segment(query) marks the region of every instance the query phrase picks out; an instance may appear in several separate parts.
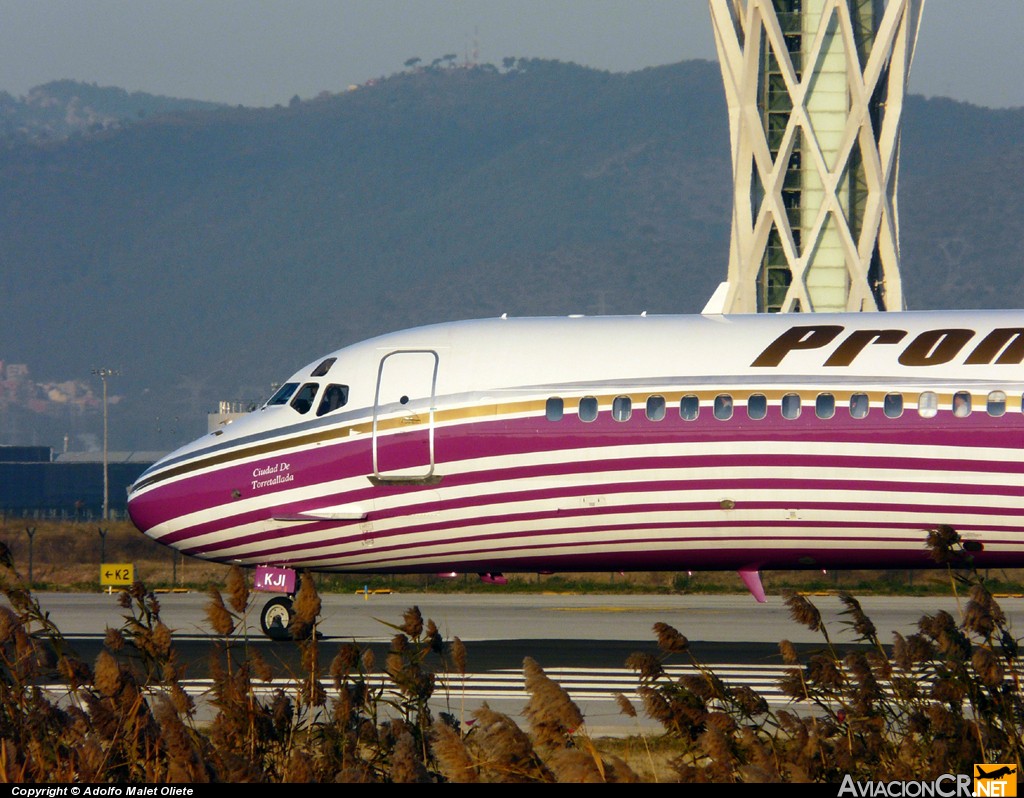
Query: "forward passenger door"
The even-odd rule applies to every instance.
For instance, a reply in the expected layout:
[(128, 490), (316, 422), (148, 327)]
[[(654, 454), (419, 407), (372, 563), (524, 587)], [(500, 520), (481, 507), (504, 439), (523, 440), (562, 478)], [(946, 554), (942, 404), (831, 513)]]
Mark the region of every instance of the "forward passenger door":
[(375, 478), (391, 482), (421, 482), (430, 480), (434, 470), (434, 407), (439, 358), (435, 350), (396, 350), (383, 355), (379, 365), (375, 397), (373, 421), (373, 469)]

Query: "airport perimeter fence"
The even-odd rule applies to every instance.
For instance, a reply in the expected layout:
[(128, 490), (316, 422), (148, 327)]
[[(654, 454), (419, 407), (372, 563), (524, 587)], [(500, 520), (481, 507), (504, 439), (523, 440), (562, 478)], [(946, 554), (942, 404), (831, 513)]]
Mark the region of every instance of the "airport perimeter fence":
[[(102, 511), (98, 508), (69, 509), (65, 508), (21, 507), (0, 507), (0, 523), (5, 523), (11, 520), (28, 520), (79, 523), (94, 523), (102, 520)], [(130, 521), (127, 511), (122, 509), (109, 508), (107, 521)]]
[(133, 578), (159, 586), (181, 586), (186, 575), (185, 562), (189, 563), (188, 576), (205, 583), (226, 567), (194, 560), (145, 536), (136, 529), (123, 510), (111, 511), (109, 520), (103, 520), (99, 512), (77, 514), (42, 508), (0, 508), (0, 541), (10, 554), (16, 571), (34, 588), (55, 589), (71, 588), (78, 589), (100, 584), (102, 571), (109, 564), (130, 564), (133, 568)]

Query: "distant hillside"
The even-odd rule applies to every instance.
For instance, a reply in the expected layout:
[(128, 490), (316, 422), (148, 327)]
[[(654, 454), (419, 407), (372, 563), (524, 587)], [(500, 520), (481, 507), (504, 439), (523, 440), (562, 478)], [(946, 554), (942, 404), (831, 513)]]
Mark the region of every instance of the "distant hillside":
[[(113, 445), (149, 449), (168, 447), (204, 430), (204, 415), (219, 399), (256, 401), (300, 365), (333, 348), (387, 330), (440, 320), (501, 314), (697, 312), (726, 273), (731, 205), (727, 118), (717, 64), (689, 62), (627, 74), (610, 74), (558, 62), (518, 61), (514, 69), (431, 69), (400, 74), (358, 90), (275, 109), (227, 109), (145, 118), (128, 127), (43, 145), (21, 142), (0, 154), (0, 361), (26, 363), (39, 381), (82, 379), (97, 365), (122, 369), (112, 386), (125, 397), (112, 416)], [(906, 110), (900, 200), (906, 291), (912, 306), (1024, 306), (1019, 232), (1024, 190), (1016, 179), (1024, 111), (995, 111), (913, 97)], [(89, 417), (34, 423), (0, 418), (0, 443), (48, 443), (97, 429)]]
[(60, 140), (76, 134), (91, 133), (120, 126), (156, 115), (184, 111), (211, 110), (224, 106), (214, 103), (157, 96), (141, 92), (130, 93), (121, 88), (105, 87), (68, 80), (51, 82), (31, 89), (26, 96), (17, 98), (6, 92), (0, 92), (0, 143), (15, 140)]

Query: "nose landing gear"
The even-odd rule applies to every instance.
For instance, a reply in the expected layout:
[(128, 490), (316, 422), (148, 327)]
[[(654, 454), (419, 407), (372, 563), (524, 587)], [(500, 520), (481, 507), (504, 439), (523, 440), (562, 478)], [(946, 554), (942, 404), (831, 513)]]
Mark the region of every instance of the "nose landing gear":
[(286, 596), (278, 596), (269, 600), (262, 609), (260, 615), (260, 622), (263, 633), (272, 640), (280, 641), (292, 639), (289, 629), (294, 613), (292, 599)]

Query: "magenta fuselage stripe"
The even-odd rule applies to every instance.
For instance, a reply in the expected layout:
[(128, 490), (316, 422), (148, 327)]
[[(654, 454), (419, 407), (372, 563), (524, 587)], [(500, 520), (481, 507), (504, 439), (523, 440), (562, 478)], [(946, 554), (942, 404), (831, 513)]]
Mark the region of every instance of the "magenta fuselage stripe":
[[(1012, 424), (995, 425), (1010, 418), (996, 419), (976, 414), (968, 419), (957, 419), (957, 428), (935, 426), (932, 419), (908, 418), (871, 423), (866, 420), (752, 421), (743, 419), (724, 422), (715, 420), (646, 422), (636, 427), (637, 418), (621, 424), (606, 418), (587, 424), (569, 416), (562, 422), (548, 422), (537, 417), (461, 424), (437, 429), (435, 446), (436, 470), (441, 474), (446, 464), (496, 455), (513, 456), (546, 452), (568, 452), (590, 448), (643, 444), (652, 445), (763, 441), (769, 429), (773, 440), (794, 443), (850, 443), (939, 445), (956, 448), (992, 447), (1005, 448), (1024, 445), (1024, 414), (1012, 416)], [(179, 487), (161, 510), (149, 508), (140, 519), (146, 529), (182, 514), (225, 503), (232, 490), (241, 490), (243, 499), (255, 469), (282, 459), (294, 460), (295, 474), (304, 474), (304, 482), (281, 483), (280, 488), (317, 484), (328, 479), (369, 474), (371, 459), (370, 439), (362, 437), (284, 455), (271, 454), (244, 465), (224, 466), (216, 478), (222, 488), (196, 490), (193, 480), (209, 483), (213, 475), (183, 477), (171, 484), (156, 484), (150, 491)], [(392, 460), (406, 461), (421, 449), (418, 443), (402, 444), (400, 435), (382, 438), (382, 445), (392, 449)], [(973, 470), (1024, 473), (1024, 463), (977, 464)], [(958, 470), (960, 454), (951, 451), (949, 464), (930, 461), (933, 470)], [(565, 464), (572, 471), (585, 472), (604, 468), (602, 459), (582, 464)], [(450, 484), (469, 484), (449, 475)], [(775, 462), (783, 467), (787, 462), (781, 459)]]
[[(375, 530), (373, 536), (377, 539), (490, 524), (540, 520), (551, 517), (570, 518), (631, 513), (702, 512), (721, 510), (720, 500), (704, 499), (700, 501), (650, 501), (642, 504), (602, 505), (594, 507), (548, 508), (517, 512), (509, 510), (466, 518), (406, 525), (387, 530)], [(1006, 508), (970, 505), (932, 504), (898, 504), (896, 491), (891, 491), (892, 500), (888, 502), (847, 501), (843, 502), (815, 501), (799, 501), (800, 510), (834, 512), (848, 511), (933, 513), (938, 518), (943, 512), (961, 517), (968, 515), (995, 515), (1024, 516), (1024, 508)], [(396, 519), (489, 503), (518, 504), (591, 494), (595, 492), (592, 485), (589, 490), (574, 489), (566, 494), (555, 489), (480, 497), (434, 502), (372, 514), (374, 522)], [(206, 556), (225, 549), (272, 540), (279, 540), (289, 531), (285, 528), (234, 536), (229, 540), (189, 548), (185, 551), (201, 550)], [(797, 503), (791, 500), (762, 500), (742, 500), (733, 508), (741, 511), (792, 510)], [(618, 486), (616, 491), (604, 494), (609, 497), (647, 491), (672, 492), (673, 486), (650, 485), (644, 482)], [(309, 522), (295, 529), (294, 534), (299, 535), (338, 528), (338, 521)], [(709, 480), (698, 486), (678, 493), (706, 493), (722, 485), (739, 490), (737, 483)], [(763, 481), (745, 480), (751, 488), (765, 488)], [(874, 493), (878, 486), (857, 487), (857, 492)], [(195, 536), (191, 534), (178, 536), (176, 543), (183, 543)], [(688, 483), (677, 483), (675, 487), (691, 488)], [(352, 522), (353, 531), (359, 531), (358, 522)]]
[[(717, 546), (698, 551), (690, 549), (667, 549), (554, 553), (547, 550), (535, 555), (509, 556), (496, 560), (490, 551), (477, 559), (425, 562), (415, 565), (362, 565), (351, 570), (361, 573), (430, 573), (440, 571), (457, 571), (461, 573), (504, 571), (636, 571), (735, 570), (739, 561), (745, 568), (768, 569), (874, 568), (881, 569), (934, 567), (935, 563), (922, 548), (890, 549), (876, 552), (862, 547), (851, 550), (804, 548), (798, 551), (761, 549), (757, 551), (741, 548)], [(978, 567), (999, 567), (1001, 559), (982, 553), (974, 556), (973, 561)], [(326, 569), (341, 568), (323, 562), (309, 567)]]
[[(546, 549), (540, 554), (504, 557), (498, 561), (490, 551), (476, 560), (467, 558), (449, 562), (424, 562), (417, 565), (368, 565), (353, 569), (361, 573), (428, 573), (440, 571), (454, 571), (470, 573), (500, 571), (634, 571), (735, 570), (739, 561), (745, 568), (768, 569), (819, 569), (823, 568), (864, 569), (924, 568), (936, 565), (926, 551), (913, 549), (893, 549), (877, 552), (864, 549), (845, 550), (806, 548), (796, 552), (784, 550), (763, 550), (756, 552), (741, 548), (716, 547), (700, 551), (692, 550), (659, 549), (632, 551), (548, 553)], [(973, 563), (979, 567), (999, 567), (1001, 560), (983, 553), (974, 556)], [(310, 565), (315, 568), (335, 568), (331, 564)]]
[[(751, 467), (778, 470), (788, 468), (825, 468), (850, 470), (885, 469), (932, 472), (951, 471), (959, 474), (1024, 471), (1024, 464), (1004, 464), (985, 461), (943, 460), (920, 457), (888, 457), (882, 454), (870, 456), (863, 455), (777, 454), (745, 453), (705, 455), (673, 455), (547, 464), (512, 466), (459, 474), (443, 475), (443, 464), (438, 466), (446, 487), (459, 487), (506, 480), (520, 480), (614, 471), (626, 472), (657, 467), (662, 470), (726, 467)], [(191, 513), (218, 505), (240, 480), (223, 474), (217, 478), (226, 480), (220, 489), (210, 491), (211, 476), (196, 476), (153, 489), (139, 501), (158, 501), (165, 509), (159, 516), (149, 518), (149, 528), (178, 515)], [(251, 520), (265, 519), (276, 514), (296, 513), (315, 509), (342, 501), (355, 503), (378, 496), (402, 495), (418, 488), (391, 486), (376, 488), (367, 483), (367, 487), (306, 500), (284, 503), (272, 509), (225, 516), (206, 531)], [(312, 463), (307, 466), (295, 466), (295, 473), (333, 471), (332, 480), (352, 475), (337, 472), (321, 463)], [(958, 492), (958, 483), (950, 480), (948, 492)], [(324, 480), (312, 483), (299, 482), (306, 487), (323, 484)], [(165, 538), (167, 543), (174, 543), (179, 538), (172, 535)], [(858, 481), (850, 480), (850, 489), (856, 489)], [(915, 482), (900, 490), (915, 489)], [(337, 468), (339, 461), (329, 458)], [(293, 481), (285, 486), (298, 487)], [(202, 485), (203, 491), (193, 491)], [(1013, 491), (1008, 486), (1002, 490)]]
[[(771, 406), (765, 419), (756, 421), (748, 419), (741, 407), (731, 420), (717, 421), (706, 406), (697, 420), (685, 421), (670, 412), (661, 422), (650, 422), (639, 412), (625, 422), (615, 422), (605, 409), (594, 422), (583, 422), (570, 412), (559, 422), (549, 422), (542, 416), (487, 419), (474, 418), (434, 428), (437, 461), (455, 461), (493, 455), (498, 447), (504, 454), (525, 454), (535, 450), (535, 439), (562, 442), (548, 450), (569, 450), (577, 448), (614, 446), (641, 441), (647, 444), (717, 442), (802, 441), (846, 443), (878, 442), (926, 445), (937, 443), (948, 446), (1018, 448), (1024, 443), (1024, 413), (1009, 413), (996, 419), (978, 411), (966, 418), (955, 418), (950, 411), (940, 411), (933, 419), (923, 419), (912, 410), (897, 419), (886, 419), (878, 408), (873, 408), (866, 419), (853, 419), (840, 407), (832, 419), (819, 419), (806, 411), (796, 420), (783, 419), (778, 406)], [(246, 450), (255, 450), (275, 439), (283, 451), (316, 430), (306, 429), (282, 438), (278, 429), (240, 446), (235, 455), (217, 445), (191, 456), (198, 468), (204, 460), (214, 461), (225, 456), (248, 457)], [(404, 456), (394, 443), (410, 439), (410, 434), (400, 432), (381, 435), (379, 447), (392, 448)], [(336, 443), (364, 448), (369, 456), (370, 438), (361, 435), (358, 439), (338, 437)], [(366, 424), (370, 418), (369, 410), (365, 419), (353, 419), (342, 426)], [(177, 460), (165, 469), (174, 472), (184, 464)], [(161, 472), (155, 472), (148, 478), (162, 480)], [(1008, 441), (1007, 435), (1017, 435), (1017, 441)], [(267, 454), (265, 459), (275, 459), (279, 454)]]
[[(348, 566), (359, 572), (388, 569), (395, 562), (420, 561), (423, 566), (407, 565), (401, 566), (413, 572), (440, 569), (465, 570), (472, 556), (479, 556), (481, 563), (493, 562), (493, 555), (517, 551), (543, 551), (562, 548), (592, 548), (626, 543), (642, 548), (644, 561), (657, 565), (665, 555), (680, 560), (700, 561), (707, 553), (672, 548), (672, 543), (684, 543), (692, 546), (706, 544), (714, 549), (728, 549), (733, 552), (741, 552), (754, 564), (764, 568), (766, 561), (773, 561), (776, 566), (793, 567), (807, 566), (801, 560), (807, 556), (807, 549), (751, 549), (739, 544), (748, 543), (762, 544), (766, 542), (806, 544), (820, 546), (825, 542), (836, 542), (841, 544), (839, 549), (819, 548), (819, 559), (829, 558), (831, 562), (847, 563), (852, 547), (886, 543), (907, 544), (905, 549), (887, 549), (885, 553), (908, 555), (918, 563), (929, 560), (929, 555), (920, 536), (817, 536), (813, 538), (781, 534), (753, 536), (730, 535), (718, 536), (690, 536), (666, 539), (646, 537), (617, 541), (561, 541), (539, 542), (533, 540), (501, 546), (463, 547), (456, 552), (417, 553), (395, 546), (400, 553), (390, 557), (378, 557), (371, 563), (362, 562)], [(298, 565), (343, 567), (345, 555), (328, 554), (308, 557), (295, 556), (278, 560), (282, 565)], [(242, 559), (257, 562), (259, 557), (245, 555)], [(979, 552), (979, 563), (987, 559)], [(1006, 553), (999, 553), (1001, 560), (1006, 558)], [(509, 567), (503, 559), (502, 567)]]
[[(554, 535), (571, 535), (658, 529), (674, 530), (695, 529), (732, 529), (774, 527), (786, 529), (878, 529), (894, 533), (898, 530), (908, 530), (918, 533), (910, 539), (921, 542), (921, 530), (934, 527), (938, 522), (818, 520), (759, 518), (724, 522), (720, 519), (697, 520), (644, 521), (581, 525), (577, 527), (552, 526), (526, 531), (491, 532), (485, 535), (448, 536), (419, 542), (403, 541), (388, 544), (387, 540), (410, 534), (432, 531), (425, 525), (384, 534), (378, 533), (364, 534), (356, 530), (312, 543), (281, 544), (243, 553), (231, 552), (223, 557), (228, 559), (239, 556), (247, 559), (269, 557), (315, 549), (351, 545), (369, 537), (375, 541), (374, 552), (399, 549), (408, 551), (435, 546), (442, 541), (445, 545), (472, 542), (479, 545), (488, 541), (512, 538), (536, 539)], [(976, 523), (958, 523), (957, 528), (965, 532), (980, 530), (991, 532), (1022, 533), (1022, 525), (991, 525)], [(454, 528), (469, 529), (495, 522), (485, 519), (469, 519), (456, 525), (437, 525), (448, 532)], [(502, 521), (547, 520), (569, 517), (564, 513), (546, 513), (525, 517), (505, 517)], [(185, 549), (186, 553), (197, 552), (209, 557), (214, 551), (245, 544), (232, 540), (225, 547)], [(305, 532), (330, 532), (337, 528), (325, 522), (320, 528), (303, 530)], [(998, 542), (1018, 546), (1024, 541), (1000, 538)], [(573, 517), (601, 517), (600, 513), (577, 514)], [(827, 539), (844, 539), (841, 537), (814, 536), (814, 540)], [(359, 557), (367, 552), (351, 551), (348, 556)], [(341, 556), (333, 554), (313, 557), (319, 559)]]
[[(374, 561), (383, 563), (399, 560), (444, 560), (462, 555), (483, 555), (494, 552), (573, 547), (581, 548), (625, 544), (668, 548), (674, 543), (723, 545), (762, 542), (767, 538), (763, 535), (691, 535), (675, 537), (636, 537), (613, 540), (549, 540), (545, 538), (562, 537), (571, 531), (555, 528), (536, 535), (509, 533), (487, 538), (485, 542), (507, 541), (507, 545), (494, 545), (480, 546), (481, 538), (470, 537), (453, 539), (453, 543), (470, 544), (455, 551), (417, 553), (414, 546), (388, 546), (374, 549), (374, 555), (400, 552), (397, 556), (375, 557)], [(921, 544), (920, 538), (909, 536), (862, 537), (852, 536), (816, 536), (812, 538), (796, 535), (772, 534), (770, 541), (798, 543), (806, 541), (821, 543), (826, 541), (865, 542), (879, 543), (886, 542)], [(280, 559), (281, 563), (304, 562), (322, 562), (336, 559), (342, 561), (347, 557), (341, 553), (329, 553), (306, 557), (294, 556)], [(637, 524), (613, 529), (617, 531), (633, 529), (648, 530), (658, 526)], [(581, 532), (612, 531), (612, 528), (599, 527)]]
[[(959, 530), (1020, 533), (1021, 526), (958, 523), (967, 516), (1024, 516), (1024, 509), (941, 503), (900, 503), (900, 495), (908, 493), (971, 497), (1024, 495), (1024, 484), (970, 485), (948, 476), (948, 483), (894, 479), (802, 478), (782, 476), (617, 482), (614, 475), (647, 470), (698, 471), (711, 468), (755, 468), (774, 475), (792, 468), (850, 471), (888, 470), (947, 475), (985, 474), (1024, 475), (1024, 462), (969, 459), (976, 447), (1011, 448), (1024, 440), (1024, 417), (993, 419), (978, 415), (941, 426), (915, 415), (892, 421), (878, 414), (874, 421), (805, 418), (795, 421), (718, 420), (647, 422), (641, 415), (621, 424), (604, 415), (591, 425), (571, 417), (552, 423), (536, 417), (460, 424), (436, 429), (436, 473), (443, 478), (440, 489), (491, 486), (485, 495), (430, 500), (371, 512), (366, 520), (372, 524), (416, 519), (422, 514), (599, 495), (607, 499), (645, 492), (668, 494), (668, 502), (498, 512), (452, 521), (426, 521), (369, 533), (376, 543), (374, 553), (401, 552), (387, 560), (424, 559), (435, 563), (462, 554), (484, 557), (487, 553), (585, 544), (542, 543), (544, 537), (642, 529), (741, 529), (749, 526), (830, 529), (863, 528), (920, 530), (941, 523), (955, 523)], [(366, 476), (372, 458), (368, 436), (282, 454), (269, 454), (246, 464), (226, 465), (214, 472), (155, 483), (139, 497), (131, 515), (146, 529), (180, 516), (225, 505), (233, 490), (245, 498), (293, 488), (314, 489), (340, 479)], [(233, 538), (230, 528), (341, 504), (357, 505), (422, 489), (437, 497), (435, 489), (405, 486), (371, 486), (365, 486), (221, 517), (164, 535), (160, 541), (208, 558), (266, 561), (325, 562), (364, 557), (369, 551), (311, 555), (310, 551), (349, 545), (365, 537), (357, 522), (326, 521), (292, 524)], [(873, 514), (892, 512), (928, 514), (928, 524), (764, 519), (684, 521), (687, 513), (721, 511), (720, 498), (709, 499), (707, 494), (753, 491), (845, 492), (875, 495), (873, 501), (741, 500), (735, 509), (756, 512), (785, 510)], [(876, 454), (768, 453), (660, 454), (609, 459), (587, 450), (642, 445), (745, 444), (763, 442), (767, 432), (773, 441), (804, 445), (869, 443), (937, 447), (931, 457)], [(652, 524), (612, 524), (452, 537), (456, 531), (505, 524), (647, 513), (678, 513), (682, 519)], [(505, 490), (502, 483), (586, 476), (609, 472), (601, 483)], [(399, 433), (380, 439), (392, 463), (410, 462), (423, 448)], [(287, 461), (291, 479), (256, 491), (257, 472)], [(445, 474), (446, 467), (484, 457), (512, 460), (487, 469)], [(583, 461), (515, 465), (520, 455), (567, 455), (580, 450)], [(437, 539), (414, 544), (397, 542), (404, 536), (438, 532)], [(463, 546), (459, 551), (425, 555), (422, 548), (441, 544)], [(322, 532), (330, 537), (311, 543), (288, 542), (298, 536)], [(227, 532), (223, 541), (199, 544), (197, 537)], [(493, 541), (524, 540), (518, 546), (494, 547)], [(758, 536), (734, 538), (771, 544), (772, 538)], [(239, 547), (271, 544), (239, 555)], [(851, 540), (844, 537), (817, 537), (812, 540)], [(732, 538), (712, 537), (715, 543)]]
[[(591, 483), (532, 490), (501, 491), (501, 482), (495, 482), (495, 489), (487, 494), (423, 502), (408, 506), (383, 509), (369, 514), (373, 521), (380, 521), (428, 512), (440, 512), (496, 504), (571, 498), (598, 493), (609, 497), (641, 492), (693, 494), (705, 491), (778, 490), (871, 492), (889, 494), (912, 492), (978, 496), (1024, 496), (1024, 486), (946, 484), (942, 485), (904, 481), (862, 481), (829, 479), (763, 478), (752, 477), (740, 479), (671, 480)], [(166, 536), (161, 540), (169, 544), (217, 531), (222, 528), (266, 520), (267, 510), (259, 510), (199, 525)], [(344, 501), (356, 503), (373, 489), (367, 488), (354, 495), (350, 493), (328, 494), (317, 499), (280, 505), (275, 511), (281, 514), (295, 514)], [(277, 532), (269, 531), (253, 535), (274, 536)]]

